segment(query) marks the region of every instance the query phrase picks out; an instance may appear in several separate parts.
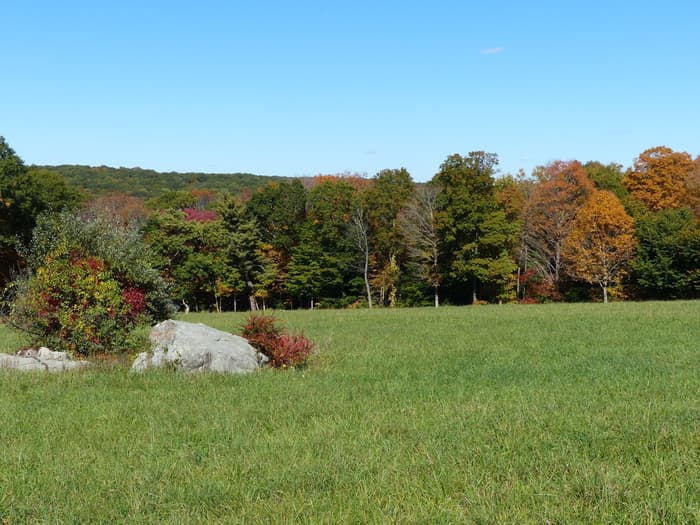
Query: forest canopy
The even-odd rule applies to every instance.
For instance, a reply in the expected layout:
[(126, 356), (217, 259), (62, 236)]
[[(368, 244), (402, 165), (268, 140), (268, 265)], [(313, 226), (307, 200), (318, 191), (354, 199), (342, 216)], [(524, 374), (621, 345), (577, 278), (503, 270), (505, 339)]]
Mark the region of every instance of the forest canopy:
[(477, 151), (447, 156), (428, 183), (416, 183), (405, 168), (384, 169), (371, 176), (346, 173), (295, 179), (248, 174), (162, 173), (147, 169), (77, 166), (27, 166), (2, 138), (0, 178), (2, 254), (5, 281), (25, 264), (16, 248), (30, 243), (32, 230), (41, 216), (75, 208), (84, 216), (103, 216), (121, 227), (136, 229), (153, 255), (150, 262), (167, 284), (174, 303), (185, 309), (211, 310), (276, 308), (380, 307), (483, 303), (700, 298), (700, 159), (661, 145), (642, 151), (629, 168), (595, 161), (557, 160), (536, 168), (532, 174), (499, 174), (497, 153)]

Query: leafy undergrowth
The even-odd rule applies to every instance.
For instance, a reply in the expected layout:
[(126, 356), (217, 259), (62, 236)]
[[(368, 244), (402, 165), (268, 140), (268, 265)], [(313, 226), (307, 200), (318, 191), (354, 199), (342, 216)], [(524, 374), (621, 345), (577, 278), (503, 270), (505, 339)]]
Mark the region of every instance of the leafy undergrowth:
[[(119, 368), (49, 376), (0, 373), (0, 523), (486, 523), (696, 523), (700, 521), (700, 376), (700, 302), (519, 306), (404, 310), (277, 312), (288, 328), (305, 330), (320, 346), (308, 368), (243, 376), (191, 376), (161, 372), (133, 375)], [(190, 315), (187, 320), (204, 322), (221, 329), (244, 323), (245, 314)]]
[(300, 334), (296, 332), (288, 333), (283, 329), (280, 320), (273, 316), (259, 313), (249, 316), (241, 331), (241, 335), (249, 341), (252, 346), (269, 358), (270, 366), (278, 368), (300, 367), (305, 366), (314, 349), (314, 343), (304, 336), (303, 330)]

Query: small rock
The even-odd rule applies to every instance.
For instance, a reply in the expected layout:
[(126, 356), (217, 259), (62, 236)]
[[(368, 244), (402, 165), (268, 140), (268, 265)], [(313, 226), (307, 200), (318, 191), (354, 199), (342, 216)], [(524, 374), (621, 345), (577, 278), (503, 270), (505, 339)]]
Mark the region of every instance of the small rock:
[(19, 351), (17, 354), (0, 354), (0, 368), (12, 369), (22, 371), (40, 371), (59, 372), (84, 368), (92, 364), (86, 361), (76, 361), (70, 358), (70, 356), (64, 352), (52, 351), (44, 346), (38, 349), (28, 349)]

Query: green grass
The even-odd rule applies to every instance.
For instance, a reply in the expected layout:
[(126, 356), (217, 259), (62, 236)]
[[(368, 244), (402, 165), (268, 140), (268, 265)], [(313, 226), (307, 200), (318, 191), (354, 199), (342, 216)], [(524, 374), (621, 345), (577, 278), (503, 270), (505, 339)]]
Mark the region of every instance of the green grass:
[[(664, 523), (700, 523), (700, 302), (666, 303), (500, 306), (405, 310), (278, 312), (289, 328), (302, 330), (319, 344), (319, 352), (310, 366), (303, 371), (266, 371), (247, 376), (190, 376), (161, 372), (133, 375), (119, 368), (49, 376), (0, 372), (0, 523)], [(231, 331), (242, 324), (245, 314), (192, 314), (187, 318)], [(0, 345), (6, 351), (15, 335), (0, 331)]]

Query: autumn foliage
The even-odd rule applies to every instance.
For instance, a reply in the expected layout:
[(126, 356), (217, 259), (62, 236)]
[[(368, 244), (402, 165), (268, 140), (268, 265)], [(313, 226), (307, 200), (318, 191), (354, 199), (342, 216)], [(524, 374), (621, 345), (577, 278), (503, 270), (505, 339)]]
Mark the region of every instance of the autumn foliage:
[(65, 211), (55, 216), (42, 218), (35, 229), (31, 247), (27, 255), (28, 268), (26, 273), (13, 284), (14, 299), (10, 313), (11, 322), (29, 334), (34, 344), (85, 356), (134, 350), (133, 330), (139, 323), (164, 318), (170, 313), (165, 283), (149, 262), (151, 257), (136, 230), (123, 229), (114, 217), (85, 219)]
[(289, 333), (285, 332), (276, 318), (271, 315), (249, 315), (249, 317), (241, 332), (242, 336), (248, 340), (251, 345), (270, 359), (270, 365), (277, 368), (301, 367), (305, 364), (313, 351), (314, 345), (312, 341), (305, 337), (303, 333)]
[[(160, 184), (157, 191), (134, 176), (147, 170), (129, 171), (133, 195), (111, 193), (93, 200), (76, 215), (89, 222), (94, 214), (110, 218), (106, 231), (132, 229), (129, 247), (142, 263), (124, 255), (116, 238), (70, 227), (59, 241), (45, 229), (39, 257), (16, 245), (17, 239), (28, 242), (42, 212), (56, 216), (53, 194), (44, 170), (27, 169), (0, 136), (0, 264), (0, 279), (13, 277), (8, 268), (27, 267), (37, 279), (47, 262), (57, 265), (43, 284), (52, 290), (64, 286), (69, 298), (82, 286), (117, 279), (120, 292), (98, 294), (108, 314), (126, 308), (125, 319), (136, 319), (143, 309), (154, 312), (154, 289), (168, 294), (184, 312), (214, 310), (367, 307), (591, 300), (601, 286), (605, 300), (609, 287), (613, 298), (700, 298), (700, 158), (659, 145), (641, 152), (628, 169), (615, 162), (557, 160), (526, 173), (509, 174), (499, 170), (498, 154), (481, 150), (449, 155), (429, 182), (415, 182), (406, 168), (381, 170), (371, 177), (349, 172), (284, 181), (271, 179), (253, 193), (225, 192), (213, 174), (189, 174), (187, 184)], [(269, 356), (283, 344), (292, 355), (306, 353), (304, 341), (261, 325), (250, 332)], [(55, 305), (39, 293), (26, 296), (36, 302), (36, 311), (46, 315)], [(101, 179), (119, 170), (95, 168)]]
[(634, 221), (626, 212), (616, 196), (609, 191), (595, 191), (589, 197), (578, 212), (570, 233), (566, 238), (563, 248), (563, 255), (569, 266), (572, 275), (586, 282), (599, 285), (603, 291), (603, 299), (606, 303), (608, 288), (618, 282), (625, 273), (627, 264), (633, 258), (637, 242), (634, 236)]
[(547, 287), (555, 292), (564, 274), (565, 261), (562, 252), (564, 243), (569, 234), (580, 207), (594, 188), (583, 167), (578, 161), (556, 161), (543, 168), (538, 174), (538, 180), (525, 207), (525, 222), (523, 236), (523, 244), (530, 262), (547, 283)]
[(53, 256), (47, 259), (28, 283), (21, 300), (15, 304), (14, 318), (24, 326), (39, 343), (57, 349), (86, 356), (110, 351), (124, 347), (127, 343), (129, 329), (145, 318), (146, 311), (145, 292), (138, 288), (122, 289), (104, 260), (75, 252), (67, 258)]
[(666, 209), (679, 208), (687, 202), (689, 191), (688, 185), (694, 173), (696, 166), (689, 154), (685, 152), (676, 152), (665, 146), (646, 149), (634, 162), (634, 169), (627, 173), (623, 182), (632, 195), (646, 206), (649, 210), (654, 212)]

